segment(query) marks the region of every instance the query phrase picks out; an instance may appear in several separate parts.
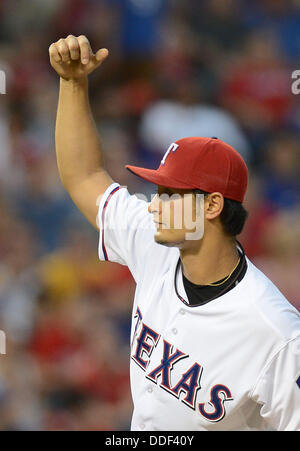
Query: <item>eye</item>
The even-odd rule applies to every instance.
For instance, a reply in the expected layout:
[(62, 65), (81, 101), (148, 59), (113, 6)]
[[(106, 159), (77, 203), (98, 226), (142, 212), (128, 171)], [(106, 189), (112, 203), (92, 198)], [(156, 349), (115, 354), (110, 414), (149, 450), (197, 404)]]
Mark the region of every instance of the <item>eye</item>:
[(168, 189), (167, 188), (163, 188), (159, 189), (158, 187), (157, 192), (158, 195), (166, 194), (170, 195), (170, 193)]

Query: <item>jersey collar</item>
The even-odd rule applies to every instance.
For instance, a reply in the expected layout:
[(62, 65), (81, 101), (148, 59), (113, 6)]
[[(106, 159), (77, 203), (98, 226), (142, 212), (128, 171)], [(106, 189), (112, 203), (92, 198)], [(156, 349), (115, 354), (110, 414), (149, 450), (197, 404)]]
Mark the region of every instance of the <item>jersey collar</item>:
[[(174, 279), (174, 286), (176, 294), (180, 301), (186, 305), (191, 308), (195, 307), (199, 307), (206, 304), (211, 301), (215, 299), (220, 298), (223, 294), (222, 292), (208, 300), (204, 303), (198, 304), (189, 304), (187, 295), (184, 287), (182, 275), (182, 265), (180, 257), (179, 258), (176, 265)], [(242, 253), (242, 257), (245, 257), (245, 252), (240, 242), (236, 240), (238, 250)], [(240, 274), (240, 270), (231, 285), (236, 285), (237, 280)], [(224, 290), (224, 295), (228, 290), (228, 285)]]

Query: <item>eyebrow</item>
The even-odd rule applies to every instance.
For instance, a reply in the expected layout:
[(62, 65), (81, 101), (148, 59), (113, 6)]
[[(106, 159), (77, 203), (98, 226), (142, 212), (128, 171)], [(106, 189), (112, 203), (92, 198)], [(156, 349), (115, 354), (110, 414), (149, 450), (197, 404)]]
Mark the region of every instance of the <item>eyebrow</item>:
[(157, 194), (160, 191), (161, 194), (165, 193), (168, 194), (174, 194), (174, 192), (172, 192), (170, 188), (164, 187), (160, 187), (162, 188), (157, 187)]

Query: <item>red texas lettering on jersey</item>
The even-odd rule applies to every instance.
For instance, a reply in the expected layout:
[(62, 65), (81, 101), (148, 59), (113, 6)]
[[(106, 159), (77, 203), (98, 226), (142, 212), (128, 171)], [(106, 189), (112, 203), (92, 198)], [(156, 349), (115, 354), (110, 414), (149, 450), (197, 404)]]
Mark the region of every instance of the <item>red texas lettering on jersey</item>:
[[(157, 384), (160, 377), (159, 386), (166, 391), (174, 396), (178, 399), (183, 395), (181, 401), (194, 410), (197, 410), (203, 417), (212, 422), (217, 422), (223, 419), (226, 413), (224, 403), (233, 399), (230, 390), (224, 385), (218, 384), (213, 387), (210, 392), (210, 400), (207, 404), (203, 403), (196, 404), (197, 393), (201, 389), (200, 380), (202, 375), (203, 367), (196, 362), (185, 371), (174, 386), (171, 386), (171, 372), (177, 362), (190, 356), (178, 349), (174, 350), (172, 345), (163, 338), (163, 350), (160, 364), (155, 368), (146, 374), (146, 378)], [(158, 333), (146, 325), (142, 320), (142, 314), (138, 307), (135, 316), (137, 320), (134, 332), (132, 344), (135, 348), (131, 356), (133, 360), (142, 370), (146, 372), (148, 368), (153, 350), (155, 349), (161, 337)], [(140, 327), (138, 337), (137, 332)]]

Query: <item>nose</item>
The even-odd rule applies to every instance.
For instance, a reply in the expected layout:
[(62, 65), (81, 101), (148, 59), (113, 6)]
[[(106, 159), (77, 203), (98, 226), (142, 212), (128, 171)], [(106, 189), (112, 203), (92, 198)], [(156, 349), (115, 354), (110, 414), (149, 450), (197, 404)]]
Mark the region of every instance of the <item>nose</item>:
[(151, 215), (152, 214), (159, 212), (158, 193), (153, 198), (148, 207), (148, 211)]

